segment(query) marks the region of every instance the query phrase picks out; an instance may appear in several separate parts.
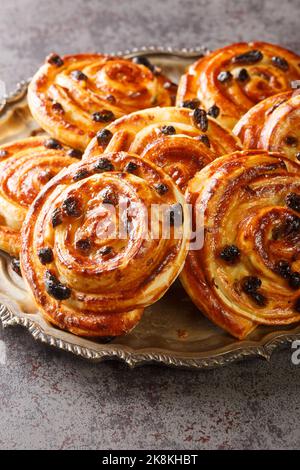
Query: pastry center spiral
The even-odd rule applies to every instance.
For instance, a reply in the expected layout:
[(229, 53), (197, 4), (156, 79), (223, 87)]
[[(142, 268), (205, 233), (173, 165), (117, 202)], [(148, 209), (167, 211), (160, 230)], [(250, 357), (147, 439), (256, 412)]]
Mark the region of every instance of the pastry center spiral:
[(102, 291), (107, 293), (116, 291), (115, 282), (123, 290), (132, 285), (140, 285), (162, 261), (169, 240), (162, 238), (162, 227), (163, 219), (159, 217), (155, 220), (157, 237), (153, 239), (152, 232), (153, 215), (149, 212), (152, 206), (158, 205), (161, 201), (157, 191), (145, 181), (135, 175), (111, 172), (103, 175), (101, 179), (93, 176), (62, 189), (57, 196), (53, 198), (45, 211), (41, 212), (37, 225), (38, 236), (37, 240), (38, 248), (45, 246), (45, 235), (51, 226), (53, 211), (63, 207), (62, 222), (46, 240), (56, 255), (56, 268), (59, 279), (63, 278), (71, 288), (82, 289), (86, 292), (98, 294)]

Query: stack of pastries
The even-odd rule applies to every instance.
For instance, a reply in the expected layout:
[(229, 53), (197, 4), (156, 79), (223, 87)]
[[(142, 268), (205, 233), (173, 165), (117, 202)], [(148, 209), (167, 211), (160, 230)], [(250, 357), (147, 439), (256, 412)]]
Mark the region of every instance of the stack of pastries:
[(78, 335), (90, 337), (114, 337), (128, 333), (141, 319), (144, 309), (161, 298), (178, 276), (191, 299), (202, 314), (236, 338), (243, 339), (259, 325), (285, 325), (300, 321), (300, 88), (300, 56), (279, 46), (257, 42), (234, 44), (209, 53), (190, 66), (177, 85), (144, 56), (129, 59), (98, 54), (84, 54), (61, 57), (52, 53), (33, 78), (28, 88), (28, 102), (33, 117), (48, 134), (8, 144), (0, 148), (0, 248), (12, 256), (12, 268), (22, 276), (40, 311), (51, 324)]

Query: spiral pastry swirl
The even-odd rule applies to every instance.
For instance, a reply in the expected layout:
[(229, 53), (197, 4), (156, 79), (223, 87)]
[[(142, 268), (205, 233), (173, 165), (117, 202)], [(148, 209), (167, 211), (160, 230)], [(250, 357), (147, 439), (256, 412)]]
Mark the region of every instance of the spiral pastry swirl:
[(206, 110), (216, 114), (219, 121), (229, 128), (232, 129), (237, 122), (252, 106), (268, 97), (291, 89), (291, 82), (300, 79), (300, 56), (279, 46), (261, 42), (254, 42), (250, 43), (241, 43), (233, 44), (215, 51), (202, 58), (190, 66), (186, 74), (181, 78), (178, 90), (176, 102), (178, 106), (187, 105), (194, 99), (198, 99)]
[(194, 110), (190, 109), (172, 107), (156, 108), (139, 111), (119, 119), (108, 126), (93, 139), (83, 155), (83, 159), (92, 157), (100, 152), (127, 151), (135, 153), (146, 159), (151, 161), (161, 168), (173, 179), (180, 189), (184, 191), (188, 182), (194, 175), (198, 171), (217, 157), (225, 153), (232, 152), (241, 148), (239, 141), (231, 132), (223, 127), (207, 114), (203, 109), (195, 108)]
[[(133, 154), (119, 152), (97, 157), (72, 165), (54, 178), (40, 193), (34, 202), (23, 225), (22, 236), (21, 264), (22, 272), (39, 308), (48, 320), (59, 327), (83, 336), (115, 336), (123, 334), (132, 329), (141, 317), (143, 309), (160, 298), (176, 278), (183, 266), (187, 252), (187, 243), (189, 236), (189, 215), (184, 198), (171, 179), (158, 168)], [(169, 217), (169, 236), (164, 236), (162, 224)], [(164, 207), (163, 215), (152, 211), (152, 207)]]
[(136, 58), (136, 62), (132, 60), (98, 54), (84, 54), (61, 57), (52, 53), (33, 78), (28, 90), (28, 100), (30, 109), (34, 117), (41, 126), (52, 135), (68, 145), (84, 150), (93, 136), (108, 123), (121, 116), (137, 110), (158, 105), (165, 106), (171, 105), (176, 92), (176, 86), (145, 58)]
[(279, 155), (257, 150), (234, 153), (217, 159), (196, 175), (190, 183), (187, 192), (187, 201), (193, 205), (193, 225), (197, 217), (200, 217), (199, 227), (203, 222), (204, 230), (204, 242), (202, 247), (195, 250), (190, 250), (181, 277), (184, 287), (198, 308), (215, 323), (238, 338), (243, 338), (259, 325), (280, 325), (289, 324), (300, 320), (300, 171), (299, 165)]
[(296, 90), (278, 94), (268, 98), (259, 103), (248, 111), (237, 124), (233, 131), (241, 140), (245, 148), (255, 149), (256, 148), (279, 152), (294, 161), (300, 162), (300, 90)]
[(62, 169), (78, 160), (68, 155), (74, 151), (64, 147), (58, 142), (53, 139), (49, 139), (42, 137), (33, 137), (0, 147), (0, 249), (5, 251), (14, 256), (18, 255), (20, 248), (20, 229), (29, 207), (43, 186)]

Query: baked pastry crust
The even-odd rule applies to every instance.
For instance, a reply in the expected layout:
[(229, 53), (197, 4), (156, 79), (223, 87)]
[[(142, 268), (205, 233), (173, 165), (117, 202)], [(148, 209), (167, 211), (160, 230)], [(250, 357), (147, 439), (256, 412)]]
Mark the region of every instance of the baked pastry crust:
[(300, 320), (300, 189), (300, 169), (298, 165), (279, 155), (257, 150), (252, 151), (248, 150), (221, 157), (210, 164), (200, 172), (190, 181), (186, 195), (187, 201), (193, 205), (193, 226), (197, 215), (200, 219), (199, 226), (204, 226), (204, 239), (203, 246), (196, 250), (190, 250), (181, 276), (181, 280), (187, 292), (197, 307), (216, 324), (236, 337), (241, 339), (245, 337), (258, 325), (280, 325), (289, 324)]
[(255, 149), (256, 148), (279, 152), (288, 158), (299, 163), (300, 161), (300, 90), (296, 90), (278, 94), (268, 98), (259, 103), (248, 111), (237, 124), (233, 131), (241, 140), (245, 148)]
[(32, 79), (28, 91), (28, 103), (33, 116), (44, 130), (68, 145), (84, 150), (93, 136), (109, 122), (125, 114), (141, 109), (157, 105), (166, 106), (171, 105), (175, 95), (177, 87), (158, 70), (120, 57), (114, 57), (98, 54), (82, 54), (65, 56), (61, 58), (55, 54), (51, 54)]
[(44, 145), (50, 140), (44, 137), (32, 137), (2, 146), (0, 148), (0, 248), (13, 256), (17, 256), (20, 250), (20, 229), (29, 207), (40, 190), (46, 183), (62, 169), (78, 160), (68, 156), (69, 148), (64, 147), (57, 142), (52, 143), (59, 146), (59, 148), (48, 148)]
[(176, 103), (179, 107), (186, 101), (197, 97), (207, 111), (214, 105), (218, 107), (220, 111), (217, 119), (231, 130), (237, 122), (252, 106), (268, 97), (291, 89), (291, 82), (300, 79), (300, 56), (286, 49), (279, 46), (262, 42), (253, 42), (249, 43), (236, 43), (214, 51), (190, 66), (186, 74), (182, 76), (179, 84)]
[[(140, 319), (143, 309), (160, 298), (176, 278), (183, 266), (188, 248), (189, 228), (189, 215), (184, 198), (171, 179), (163, 171), (133, 154), (119, 152), (93, 158), (71, 166), (55, 177), (40, 193), (32, 205), (24, 223), (22, 233), (21, 270), (39, 309), (50, 322), (77, 335), (90, 336), (117, 336), (130, 331)], [(184, 216), (183, 224), (170, 226), (170, 237), (162, 237), (162, 220), (151, 212), (153, 204), (162, 205), (167, 211), (171, 208), (180, 208)], [(128, 218), (124, 219), (125, 212), (121, 212), (121, 201), (127, 208)], [(50, 262), (42, 263), (44, 250), (49, 255)], [(125, 234), (121, 237), (118, 229), (125, 224)], [(151, 236), (153, 227), (159, 229), (155, 236)], [(111, 212), (112, 205), (117, 212)]]
[[(102, 152), (121, 151), (133, 152), (154, 163), (171, 176), (180, 189), (184, 191), (189, 180), (207, 164), (222, 154), (232, 152), (241, 148), (240, 141), (231, 132), (201, 110), (171, 107), (159, 107), (150, 109), (139, 111), (123, 117), (117, 120), (105, 128), (106, 133), (102, 140), (101, 133), (91, 141), (84, 154), (83, 159), (90, 158)], [(109, 140), (105, 138), (108, 134)]]

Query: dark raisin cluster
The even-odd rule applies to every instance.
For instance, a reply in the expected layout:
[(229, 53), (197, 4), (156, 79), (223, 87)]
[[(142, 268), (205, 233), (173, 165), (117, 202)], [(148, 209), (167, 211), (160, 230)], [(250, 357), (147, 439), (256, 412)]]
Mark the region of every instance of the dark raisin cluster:
[(53, 211), (51, 219), (53, 228), (57, 227), (59, 225), (63, 222), (63, 218), (61, 209), (59, 208), (57, 208)]
[(263, 55), (261, 51), (257, 50), (250, 50), (250, 51), (238, 55), (234, 57), (233, 61), (234, 63), (243, 64), (251, 64), (256, 63), (262, 60), (263, 59)]
[(101, 158), (100, 158), (94, 166), (93, 169), (98, 172), (111, 171), (115, 170), (113, 165), (107, 158), (103, 157)]
[(193, 99), (184, 101), (182, 104), (182, 107), (194, 110), (199, 107), (200, 103), (199, 99), (195, 98)]
[(164, 195), (168, 190), (168, 186), (163, 183), (159, 183), (154, 185), (155, 190), (159, 193), (157, 194)]
[(82, 71), (78, 70), (73, 70), (71, 73), (72, 76), (75, 80), (80, 81), (86, 81), (88, 78)]
[(275, 268), (275, 270), (279, 275), (285, 279), (287, 279), (289, 285), (292, 289), (296, 290), (300, 288), (300, 273), (298, 272), (293, 272), (291, 266), (289, 262), (285, 260), (280, 260), (276, 263)]
[(74, 158), (81, 159), (82, 155), (82, 151), (81, 151), (78, 149), (70, 149), (69, 151), (68, 149), (67, 155)]
[(210, 148), (210, 141), (208, 136), (204, 134), (201, 134), (198, 138), (200, 142), (201, 142), (209, 148)]
[(240, 251), (238, 247), (234, 245), (225, 245), (220, 253), (220, 258), (227, 263), (232, 264), (236, 263), (239, 260), (240, 256)]
[(244, 68), (242, 68), (239, 72), (237, 77), (238, 81), (243, 82), (248, 81), (250, 77), (248, 71)]
[(297, 216), (293, 214), (287, 214), (287, 215), (284, 221), (280, 226), (275, 228), (273, 231), (273, 239), (275, 240), (286, 237), (292, 237), (298, 234), (300, 230), (300, 217)]
[(76, 218), (81, 216), (82, 212), (81, 204), (80, 203), (77, 198), (73, 196), (70, 196), (66, 199), (65, 199), (62, 205), (62, 209), (65, 214), (70, 217), (74, 217)]
[(58, 55), (53, 53), (53, 54), (50, 55), (47, 60), (49, 64), (54, 65), (58, 67), (60, 67), (65, 64), (64, 63), (63, 59)]
[(106, 246), (102, 247), (99, 251), (100, 255), (104, 257), (112, 254), (112, 247), (110, 246)]
[(96, 122), (105, 123), (113, 121), (115, 118), (115, 116), (113, 112), (109, 110), (105, 110), (105, 109), (103, 110), (98, 112), (94, 112), (92, 115), (92, 120)]
[(74, 176), (73, 179), (74, 181), (78, 181), (83, 179), (89, 176), (89, 174), (90, 174), (88, 170), (84, 168), (81, 169), (80, 168)]
[(200, 128), (202, 132), (206, 132), (208, 128), (208, 121), (207, 114), (205, 110), (200, 108), (198, 108), (194, 110), (193, 117), (194, 122), (196, 126)]
[(55, 275), (54, 275), (49, 271), (47, 270), (45, 274), (45, 284), (46, 292), (51, 296), (57, 300), (64, 300), (68, 299), (71, 295), (71, 289), (60, 282)]
[(229, 71), (222, 71), (218, 74), (217, 78), (219, 82), (224, 83), (225, 83), (232, 79), (232, 73)]
[(218, 117), (220, 112), (220, 108), (216, 105), (214, 105), (210, 107), (207, 112), (208, 115), (214, 118), (217, 118)]
[(134, 172), (138, 169), (138, 165), (135, 163), (131, 161), (129, 162), (128, 162), (124, 168), (125, 171), (129, 173), (133, 173)]
[(273, 56), (272, 59), (271, 58), (273, 64), (278, 68), (284, 71), (287, 71), (289, 67), (289, 66), (288, 62), (284, 58), (277, 56)]
[(15, 272), (20, 276), (22, 276), (20, 264), (20, 262), (19, 258), (12, 258), (11, 262), (11, 266), (14, 272)]
[(267, 300), (265, 296), (258, 291), (258, 290), (261, 286), (262, 283), (260, 279), (254, 276), (246, 276), (246, 277), (242, 279), (242, 288), (245, 293), (258, 305), (262, 307), (266, 305), (267, 304)]
[(97, 141), (99, 145), (103, 146), (107, 146), (113, 136), (112, 132), (106, 129), (103, 129), (96, 134)]
[(85, 238), (81, 239), (76, 242), (76, 248), (80, 251), (85, 254), (89, 252), (91, 249), (93, 244), (91, 239), (87, 237), (88, 238)]
[(176, 130), (175, 130), (174, 126), (168, 125), (164, 125), (163, 127), (162, 125), (161, 132), (165, 135), (172, 135), (176, 134)]
[(63, 147), (61, 143), (57, 140), (53, 138), (48, 138), (44, 143), (45, 147), (49, 149), (62, 149)]
[(137, 56), (132, 58), (132, 62), (136, 63), (136, 64), (145, 66), (146, 67), (153, 73), (156, 71), (156, 67), (151, 63), (147, 57), (143, 56)]
[(64, 110), (62, 105), (58, 102), (54, 102), (52, 105), (52, 109), (59, 114), (64, 114)]
[(103, 190), (102, 189), (100, 196), (101, 194), (103, 204), (109, 204), (115, 206), (118, 204), (118, 196), (111, 188), (107, 188)]
[(292, 192), (293, 193), (289, 193), (286, 198), (286, 203), (289, 208), (297, 212), (300, 212), (300, 194), (299, 194)]
[(38, 256), (41, 263), (44, 265), (51, 263), (53, 260), (53, 252), (51, 248), (49, 247), (44, 247), (46, 248), (41, 248), (38, 252)]

